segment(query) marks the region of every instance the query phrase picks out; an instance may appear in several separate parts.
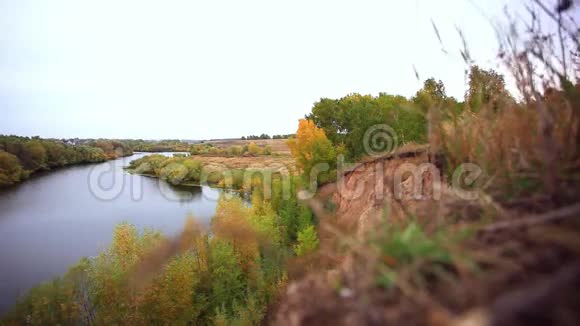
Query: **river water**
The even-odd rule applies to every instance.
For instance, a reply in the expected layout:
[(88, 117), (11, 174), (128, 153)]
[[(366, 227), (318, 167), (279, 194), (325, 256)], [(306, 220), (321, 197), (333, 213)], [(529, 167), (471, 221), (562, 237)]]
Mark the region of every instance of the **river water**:
[[(118, 223), (126, 221), (135, 225), (140, 229), (150, 227), (169, 235), (179, 233), (188, 215), (193, 215), (203, 225), (208, 225), (215, 211), (220, 190), (207, 187), (173, 187), (160, 180), (126, 173), (123, 169), (130, 161), (149, 154), (137, 153), (132, 156), (98, 164), (69, 167), (38, 175), (17, 186), (0, 191), (0, 315), (4, 312), (34, 285), (63, 274), (82, 257), (95, 256), (111, 242), (113, 229)], [(169, 157), (173, 153), (161, 153)]]

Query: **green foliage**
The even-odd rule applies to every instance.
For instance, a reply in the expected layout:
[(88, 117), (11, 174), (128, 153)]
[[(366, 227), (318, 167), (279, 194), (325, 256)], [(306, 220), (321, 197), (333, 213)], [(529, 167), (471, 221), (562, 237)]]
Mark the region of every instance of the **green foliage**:
[(426, 142), (426, 120), (424, 114), (415, 110), (412, 102), (401, 96), (396, 96), (380, 93), (378, 97), (368, 95), (352, 94), (337, 100), (331, 99), (322, 99), (313, 105), (312, 112), (306, 117), (324, 130), (326, 135), (335, 147), (344, 145), (349, 159), (357, 160), (365, 156), (364, 135), (374, 125), (387, 124), (396, 131), (399, 144), (411, 142)]
[(0, 187), (7, 186), (15, 184), (19, 182), (23, 176), (23, 169), (17, 157), (14, 155), (6, 152), (0, 151)]
[(318, 246), (319, 242), (316, 231), (313, 225), (311, 225), (301, 230), (298, 234), (298, 242), (294, 248), (296, 255), (300, 256), (305, 255), (314, 251)]
[(95, 141), (91, 141), (87, 143), (89, 146), (102, 149), (103, 153), (104, 153), (107, 160), (115, 159), (121, 157), (125, 156), (132, 155), (132, 150), (129, 146), (124, 143), (120, 141), (112, 140), (97, 140)]
[(192, 145), (189, 150), (191, 155), (221, 156), (233, 157), (250, 155), (254, 156), (259, 155), (272, 155), (272, 149), (268, 146), (258, 146), (255, 142), (251, 142), (243, 146), (236, 145), (224, 147), (218, 147), (211, 144), (205, 143)]
[(378, 247), (382, 260), (382, 271), (378, 282), (385, 286), (390, 286), (396, 282), (397, 273), (400, 269), (413, 264), (419, 261), (428, 262), (435, 265), (449, 265), (464, 259), (456, 250), (457, 244), (471, 236), (471, 232), (468, 230), (459, 231), (446, 228), (441, 229), (431, 234), (426, 233), (420, 225), (415, 222), (410, 222), (403, 226), (396, 223), (384, 226), (383, 233), (379, 233), (375, 243)]
[(451, 255), (444, 245), (445, 239), (434, 237), (429, 237), (417, 223), (411, 223), (399, 230), (393, 230), (389, 240), (382, 244), (382, 252), (388, 255), (392, 258), (399, 264), (408, 264), (419, 258), (421, 258), (444, 262), (450, 262)]
[(262, 134), (258, 136), (254, 135), (250, 135), (246, 137), (243, 136), (242, 139), (245, 140), (253, 140), (266, 139), (270, 139), (272, 138), (268, 135), (266, 134)]
[(196, 269), (197, 258), (191, 251), (184, 254), (179, 255), (168, 263), (159, 277), (155, 278), (145, 295), (144, 301), (141, 306), (140, 312), (145, 320), (151, 324), (162, 324), (168, 321), (179, 324), (185, 324), (199, 318), (204, 309), (207, 309), (207, 304), (204, 296), (196, 295), (195, 290), (199, 285), (201, 272)]
[[(136, 160), (131, 161), (128, 167), (130, 171), (140, 174), (154, 176), (165, 180), (174, 185), (192, 185), (199, 184), (203, 181), (210, 185), (227, 188), (232, 188), (238, 190), (245, 190), (247, 185), (244, 184), (246, 176), (254, 174), (262, 177), (261, 170), (255, 169), (228, 169), (222, 166), (208, 165), (203, 165), (201, 161), (194, 156), (190, 156), (186, 157), (182, 156), (167, 157), (159, 154), (145, 156)], [(269, 171), (266, 173), (272, 173), (272, 179), (277, 180), (282, 178), (280, 171)]]
[(264, 147), (263, 150), (263, 155), (270, 155), (272, 154), (272, 150), (270, 146), (268, 146), (268, 145)]
[(296, 134), (281, 134), (277, 135), (273, 135), (272, 138), (273, 139), (288, 139), (296, 136), (294, 135)]
[(191, 159), (186, 159), (182, 161), (182, 163), (183, 167), (187, 170), (187, 174), (185, 178), (186, 180), (191, 181), (199, 180), (201, 176), (202, 168), (202, 164), (200, 161)]
[(144, 152), (188, 152), (190, 147), (189, 143), (174, 139), (153, 141), (155, 140), (145, 140), (139, 139), (137, 140), (122, 140), (122, 144), (123, 143), (135, 151)]
[(22, 148), (21, 159), (25, 169), (34, 171), (41, 169), (46, 168), (46, 165), (45, 165), (47, 157), (45, 149), (40, 142), (36, 141), (31, 141), (25, 143)]
[(26, 324), (36, 325), (57, 324), (73, 324), (77, 321), (81, 320), (85, 321), (90, 320), (90, 303), (85, 300), (90, 290), (86, 288), (86, 269), (89, 263), (88, 259), (82, 259), (78, 264), (72, 267), (69, 271), (62, 279), (58, 278), (33, 288), (24, 299), (19, 302), (3, 319), (10, 324), (24, 324), (24, 317), (26, 317)]
[(483, 107), (490, 106), (493, 111), (496, 111), (500, 108), (505, 106), (509, 102), (513, 102), (513, 99), (505, 87), (504, 77), (493, 70), (484, 70), (475, 65), (471, 67), (469, 75), (469, 87), (466, 96), (466, 102), (471, 110), (477, 112)]
[(104, 140), (94, 141), (87, 140), (85, 141), (77, 140), (77, 143), (73, 144), (66, 140), (42, 139), (38, 137), (28, 137), (8, 136), (0, 135), (0, 159), (0, 186), (9, 186), (24, 180), (31, 174), (41, 170), (45, 170), (70, 165), (86, 163), (94, 163), (132, 154), (131, 149), (121, 142)]
[(265, 306), (259, 302), (255, 295), (249, 293), (242, 304), (236, 304), (234, 307), (235, 315), (235, 319), (230, 322), (230, 325), (238, 325), (242, 326), (253, 325), (260, 325), (265, 313)]
[(210, 266), (211, 282), (211, 300), (210, 305), (217, 309), (221, 308), (228, 312), (228, 316), (232, 314), (235, 301), (242, 299), (245, 291), (245, 283), (242, 269), (239, 263), (239, 258), (231, 244), (223, 240), (216, 239), (211, 242)]
[(302, 181), (299, 177), (293, 177), (283, 181), (276, 179), (272, 186), (272, 196), (270, 204), (277, 214), (279, 218), (279, 222), (282, 234), (281, 234), (282, 243), (289, 244), (295, 243), (298, 239), (298, 232), (316, 223), (314, 215), (309, 207), (298, 201), (297, 191), (301, 187)]
[[(181, 162), (172, 162), (164, 166), (160, 171), (160, 178), (166, 180), (172, 184), (176, 185), (180, 184), (183, 180), (190, 175), (190, 170)], [(195, 170), (191, 169), (191, 175), (195, 175)], [(196, 165), (194, 164), (188, 164), (191, 165)]]

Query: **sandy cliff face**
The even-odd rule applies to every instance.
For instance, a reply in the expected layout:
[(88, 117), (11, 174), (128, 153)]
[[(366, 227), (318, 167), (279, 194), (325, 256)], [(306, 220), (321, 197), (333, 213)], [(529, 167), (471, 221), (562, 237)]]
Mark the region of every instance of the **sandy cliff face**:
[[(310, 204), (320, 218), (321, 251), (331, 251), (336, 249), (336, 232), (360, 239), (364, 238), (384, 219), (401, 219), (411, 215), (424, 220), (436, 215), (433, 211), (434, 207), (444, 207), (439, 203), (442, 193), (438, 191), (440, 175), (437, 164), (430, 156), (427, 147), (420, 147), (413, 150), (377, 157), (357, 165), (348, 171), (335, 183), (322, 186)], [(275, 325), (360, 325), (384, 322), (389, 314), (396, 316), (393, 321), (408, 313), (412, 315), (413, 311), (405, 311), (396, 306), (392, 312), (386, 309), (380, 312), (360, 306), (358, 301), (361, 289), (338, 289), (337, 284), (357, 273), (352, 272), (359, 267), (351, 255), (338, 257), (335, 267), (308, 273), (301, 281), (291, 282), (272, 321)]]
[(333, 213), (337, 223), (348, 232), (363, 236), (366, 231), (371, 230), (382, 219), (399, 219), (410, 214), (422, 218), (428, 218), (434, 207), (446, 190), (441, 188), (441, 177), (439, 164), (430, 157), (427, 147), (419, 147), (411, 151), (400, 152), (375, 158), (359, 164), (343, 174), (343, 177), (334, 184), (327, 185), (321, 188), (315, 200), (332, 202), (335, 209)]
[[(513, 207), (500, 204), (482, 192), (476, 200), (470, 200), (449, 185), (449, 180), (440, 180), (443, 168), (424, 146), (418, 149), (375, 158), (357, 165), (343, 176), (337, 183), (321, 187), (310, 204), (319, 218), (320, 251), (309, 262), (297, 264), (307, 271), (298, 276), (292, 276), (286, 292), (270, 315), (270, 323), (277, 325), (507, 325), (553, 324), (577, 325), (579, 320), (577, 294), (580, 289), (580, 227), (577, 219), (563, 220), (562, 216), (578, 216), (579, 204), (531, 215), (526, 205)], [(468, 260), (478, 265), (476, 273), (454, 270), (451, 280), (434, 280), (424, 287), (405, 288), (398, 281), (396, 287), (382, 288), (377, 284), (377, 269), (386, 257), (371, 253), (368, 240), (387, 223), (393, 223), (413, 217), (428, 232), (444, 225), (451, 228), (448, 237), (465, 225), (478, 231), (457, 249), (469, 255)], [(398, 269), (397, 277), (407, 277), (417, 271), (412, 265), (406, 265)], [(493, 223), (484, 225), (482, 219), (493, 215)], [(556, 223), (547, 223), (555, 217), (559, 217)]]

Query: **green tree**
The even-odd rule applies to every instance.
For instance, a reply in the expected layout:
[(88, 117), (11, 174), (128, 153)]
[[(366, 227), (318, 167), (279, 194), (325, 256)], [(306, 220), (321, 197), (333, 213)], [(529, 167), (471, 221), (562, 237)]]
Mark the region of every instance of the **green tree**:
[(491, 69), (487, 70), (482, 69), (475, 65), (471, 67), (469, 75), (469, 87), (466, 96), (466, 102), (472, 111), (478, 111), (483, 107), (489, 106), (492, 110), (496, 111), (508, 101), (513, 101), (513, 99), (505, 87), (505, 82), (503, 76)]
[(300, 256), (313, 252), (318, 246), (319, 242), (316, 231), (313, 225), (311, 225), (301, 230), (298, 234), (298, 241), (294, 248), (295, 253)]
[(49, 167), (57, 167), (65, 165), (67, 163), (66, 159), (64, 155), (65, 151), (65, 147), (63, 144), (52, 141), (43, 141), (42, 144), (46, 151), (47, 157), (47, 163)]
[(45, 149), (40, 142), (36, 141), (32, 141), (24, 144), (21, 159), (26, 169), (34, 171), (46, 167), (46, 162), (47, 157)]
[(17, 183), (20, 181), (23, 174), (23, 170), (18, 159), (15, 155), (2, 151), (0, 151), (0, 187), (12, 185)]
[(243, 277), (243, 272), (238, 259), (239, 259), (231, 244), (220, 239), (213, 239), (210, 244), (211, 248), (210, 259), (211, 289), (211, 305), (214, 309), (225, 308), (230, 314), (233, 310), (234, 302), (239, 301), (243, 298), (245, 287), (245, 283)]
[[(329, 99), (322, 99), (313, 106), (311, 114), (307, 115), (307, 119), (314, 121), (317, 127), (322, 128), (328, 138), (336, 148), (345, 147), (348, 158), (357, 160), (368, 154), (365, 150), (365, 135), (372, 130), (373, 126), (387, 124), (396, 131), (396, 135), (389, 135), (397, 138), (397, 143), (416, 142), (424, 142), (426, 138), (426, 121), (422, 112), (413, 110), (413, 104), (404, 97), (381, 93), (376, 97), (368, 95), (352, 94), (337, 100)], [(430, 87), (435, 92), (444, 92), (444, 87), (435, 82)], [(393, 150), (392, 145), (384, 150), (386, 151)]]

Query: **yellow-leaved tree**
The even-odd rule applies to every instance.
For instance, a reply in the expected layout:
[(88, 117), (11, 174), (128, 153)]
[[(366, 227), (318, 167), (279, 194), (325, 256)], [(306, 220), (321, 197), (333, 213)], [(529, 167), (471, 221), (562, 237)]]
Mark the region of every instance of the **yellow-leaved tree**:
[(305, 178), (313, 177), (322, 183), (334, 180), (336, 165), (336, 150), (328, 138), (327, 138), (323, 129), (317, 127), (313, 121), (308, 119), (300, 119), (299, 126), (295, 138), (289, 139), (287, 143), (296, 162), (296, 166), (302, 173)]

